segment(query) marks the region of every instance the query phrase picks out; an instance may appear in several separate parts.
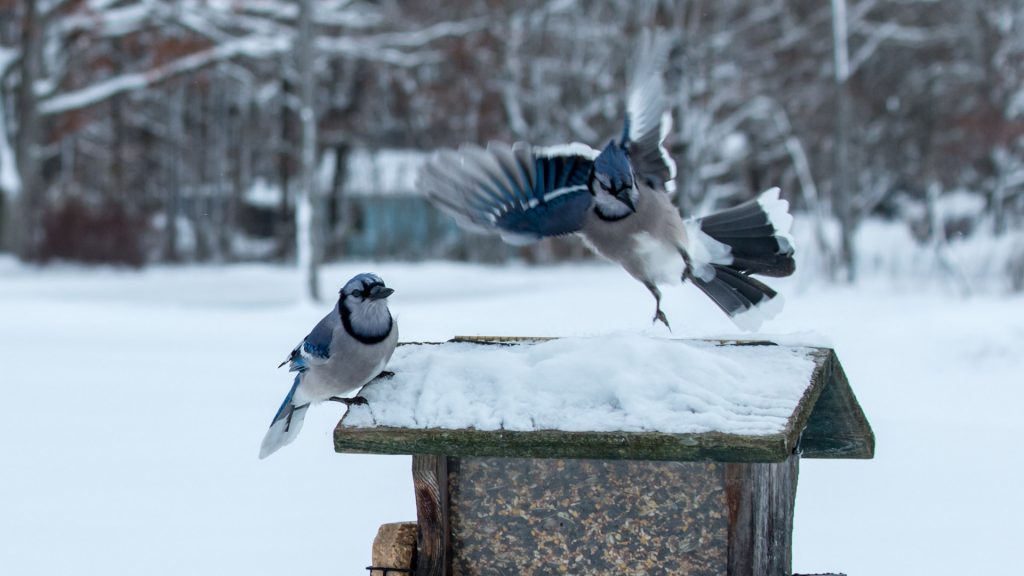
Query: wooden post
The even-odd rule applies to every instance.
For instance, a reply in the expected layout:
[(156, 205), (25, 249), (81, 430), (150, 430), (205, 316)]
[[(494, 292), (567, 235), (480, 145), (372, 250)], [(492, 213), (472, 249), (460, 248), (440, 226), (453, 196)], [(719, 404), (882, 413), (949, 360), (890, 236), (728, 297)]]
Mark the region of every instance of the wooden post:
[[(415, 563), (417, 542), (418, 524), (414, 522), (401, 522), (381, 525), (373, 543), (371, 558), (371, 567), (381, 568), (377, 570), (371, 570), (370, 576), (394, 576), (401, 573), (392, 571), (387, 569), (395, 569), (404, 570), (407, 575)], [(389, 574), (383, 574), (386, 570)]]
[(429, 455), (414, 455), (412, 467), (419, 529), (417, 540), (417, 549), (416, 576), (442, 576), (450, 574), (449, 545), (448, 459), (446, 456)]
[(775, 575), (787, 575), (791, 573), (792, 556), (791, 552), (793, 520), (799, 463), (799, 455), (793, 455), (785, 461), (778, 463), (750, 464), (726, 464), (726, 489), (729, 518), (728, 559), (728, 575), (758, 574)]

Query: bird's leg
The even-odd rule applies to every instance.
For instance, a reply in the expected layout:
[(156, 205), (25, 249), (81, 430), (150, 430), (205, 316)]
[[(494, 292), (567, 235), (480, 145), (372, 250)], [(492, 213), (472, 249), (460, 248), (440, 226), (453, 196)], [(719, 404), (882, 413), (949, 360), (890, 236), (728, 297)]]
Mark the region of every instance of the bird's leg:
[(656, 300), (656, 311), (651, 323), (654, 323), (660, 320), (671, 332), (671, 328), (666, 316), (663, 312), (660, 307), (661, 293), (655, 284), (645, 282), (644, 284), (655, 298)]
[(364, 397), (360, 396), (355, 396), (351, 398), (346, 398), (333, 396), (326, 399), (329, 401), (333, 401), (342, 403), (347, 406), (358, 405), (367, 405), (368, 401)]

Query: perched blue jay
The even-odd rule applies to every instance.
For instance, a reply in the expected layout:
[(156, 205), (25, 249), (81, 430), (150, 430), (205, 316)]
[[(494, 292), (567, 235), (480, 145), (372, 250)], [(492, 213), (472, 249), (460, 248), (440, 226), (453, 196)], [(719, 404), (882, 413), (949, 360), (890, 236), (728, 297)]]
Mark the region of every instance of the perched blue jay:
[(581, 143), (539, 148), (525, 143), (490, 143), (486, 149), (473, 145), (438, 152), (423, 166), (418, 185), (428, 198), (468, 229), (499, 233), (510, 244), (575, 233), (598, 254), (618, 263), (649, 290), (656, 300), (655, 320), (670, 325), (660, 306), (661, 293), (658, 286), (690, 280), (742, 328), (755, 329), (781, 307), (776, 292), (750, 274), (779, 277), (791, 275), (795, 268), (787, 201), (781, 200), (776, 187), (741, 205), (698, 219), (683, 220), (671, 199), (677, 167), (662, 144), (671, 128), (661, 73), (667, 51), (651, 42), (642, 49), (632, 73), (622, 136), (618, 142), (611, 141), (599, 152)]
[(329, 400), (350, 404), (363, 404), (367, 401), (359, 396), (344, 398), (340, 396), (357, 390), (376, 376), (380, 375), (395, 350), (398, 338), (398, 328), (388, 309), (387, 298), (395, 291), (386, 286), (377, 275), (364, 273), (350, 279), (340, 291), (336, 305), (291, 352), (287, 359), (279, 365), (289, 364), (289, 371), (297, 373), (291, 388), (273, 419), (261, 445), (260, 458), (264, 458), (295, 439), (302, 425), (305, 414), (311, 403)]

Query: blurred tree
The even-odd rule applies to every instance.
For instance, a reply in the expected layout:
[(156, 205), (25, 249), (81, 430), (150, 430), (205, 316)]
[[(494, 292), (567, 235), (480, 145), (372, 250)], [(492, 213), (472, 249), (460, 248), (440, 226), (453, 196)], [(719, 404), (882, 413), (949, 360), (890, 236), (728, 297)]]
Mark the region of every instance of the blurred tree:
[[(962, 189), (984, 198), (983, 220), (972, 229), (1008, 234), (1019, 228), (1024, 212), (1024, 7), (1018, 0), (965, 3), (949, 0), (777, 0), (755, 4), (738, 0), (621, 0), (592, 4), (571, 0), (426, 0), (419, 2), (248, 0), (233, 2), (110, 0), (0, 0), (0, 186), (7, 208), (2, 222), (5, 246), (27, 256), (44, 245), (40, 224), (92, 213), (81, 209), (53, 217), (62, 201), (74, 197), (93, 207), (109, 202), (123, 204), (127, 221), (146, 223), (138, 241), (148, 260), (274, 258), (316, 263), (352, 248), (345, 235), (372, 236), (374, 230), (420, 230), (425, 240), (400, 252), (495, 260), (513, 255), (538, 261), (582, 255), (580, 245), (560, 241), (514, 251), (486, 240), (463, 242), (447, 228), (426, 226), (416, 199), (391, 199), (372, 205), (347, 195), (346, 171), (351, 153), (396, 148), (428, 150), (473, 141), (522, 139), (543, 145), (579, 139), (597, 147), (619, 133), (626, 82), (640, 32), (654, 27), (667, 30), (671, 43), (666, 75), (675, 120), (668, 144), (679, 165), (677, 204), (689, 215), (743, 201), (770, 185), (780, 185), (796, 209), (814, 216), (813, 267), (853, 275), (858, 261), (853, 242), (860, 221), (871, 215), (907, 219), (927, 243), (935, 232), (927, 207)], [(299, 255), (299, 223), (307, 221), (315, 249)], [(313, 218), (303, 219), (298, 208), (309, 190)], [(369, 253), (395, 249), (393, 242), (375, 242)]]

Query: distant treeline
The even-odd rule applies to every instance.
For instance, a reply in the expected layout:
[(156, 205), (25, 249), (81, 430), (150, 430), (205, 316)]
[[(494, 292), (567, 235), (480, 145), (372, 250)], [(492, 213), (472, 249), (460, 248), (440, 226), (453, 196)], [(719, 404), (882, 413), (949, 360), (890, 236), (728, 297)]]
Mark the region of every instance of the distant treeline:
[[(672, 38), (666, 74), (675, 122), (667, 141), (679, 167), (677, 204), (689, 214), (740, 201), (777, 184), (796, 209), (812, 218), (821, 267), (836, 276), (855, 272), (852, 238), (860, 222), (872, 215), (906, 223), (917, 243), (940, 245), (959, 235), (1019, 233), (1024, 215), (1024, 4), (1016, 0), (845, 0), (543, 1), (432, 0), (413, 2), (243, 0), (228, 2), (110, 0), (0, 0), (0, 230), (5, 248), (29, 260), (64, 258), (108, 263), (295, 258), (296, 201), (311, 189), (317, 259), (363, 256), (558, 259), (584, 254), (578, 245), (563, 242), (519, 250), (491, 242), (469, 242), (418, 197), (410, 178), (375, 188), (351, 174), (381, 150), (422, 151), (469, 142), (525, 140), (543, 145), (578, 139), (597, 147), (619, 132), (627, 74), (641, 33), (660, 28)], [(966, 216), (943, 217), (952, 196), (973, 207)], [(303, 153), (303, 136), (312, 137), (309, 157)]]

